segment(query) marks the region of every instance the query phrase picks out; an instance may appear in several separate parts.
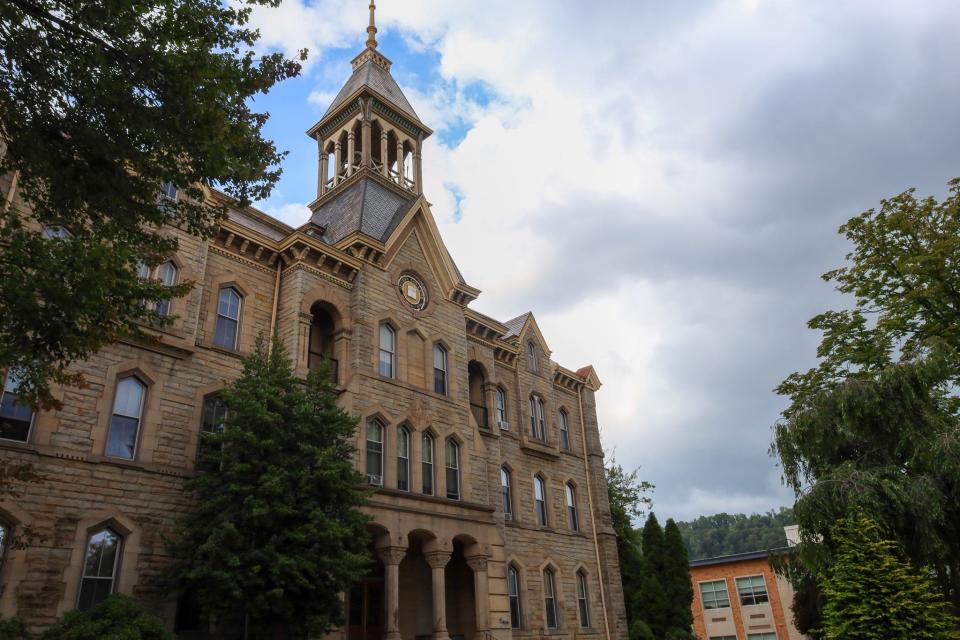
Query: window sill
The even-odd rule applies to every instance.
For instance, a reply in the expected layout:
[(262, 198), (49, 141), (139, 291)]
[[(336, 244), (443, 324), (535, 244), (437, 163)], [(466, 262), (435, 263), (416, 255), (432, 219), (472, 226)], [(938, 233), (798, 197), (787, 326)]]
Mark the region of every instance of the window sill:
[(541, 456), (548, 457), (551, 459), (557, 459), (560, 457), (560, 453), (558, 449), (552, 446), (547, 442), (526, 438), (521, 443), (521, 448), (528, 453)]
[(198, 340), (196, 344), (200, 347), (239, 359), (243, 359), (249, 355), (247, 352), (243, 352), (235, 349), (231, 349)]

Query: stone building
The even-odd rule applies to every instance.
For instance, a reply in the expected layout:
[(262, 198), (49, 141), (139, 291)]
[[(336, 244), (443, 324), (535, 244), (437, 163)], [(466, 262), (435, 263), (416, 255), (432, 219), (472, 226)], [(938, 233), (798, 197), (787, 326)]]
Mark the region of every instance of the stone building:
[[(48, 625), (69, 609), (89, 607), (112, 592), (132, 595), (161, 614), (184, 637), (200, 637), (194, 617), (157, 585), (167, 559), (163, 536), (187, 503), (182, 481), (191, 474), (201, 429), (216, 429), (224, 417), (216, 393), (237, 376), (258, 334), (279, 333), (303, 375), (324, 358), (332, 362), (343, 408), (362, 418), (356, 439), (358, 467), (376, 488), (367, 507), (378, 568), (345, 594), (349, 622), (334, 638), (627, 638), (616, 546), (609, 515), (594, 395), (601, 385), (592, 367), (571, 370), (552, 361), (549, 345), (529, 312), (503, 323), (469, 308), (480, 292), (467, 284), (444, 245), (422, 190), (422, 142), (430, 134), (390, 74), (390, 61), (378, 51), (372, 6), (367, 47), (353, 61), (353, 73), (322, 119), (308, 131), (320, 149), (317, 194), (309, 221), (295, 229), (252, 208), (232, 208), (215, 237), (206, 242), (178, 231), (179, 251), (145, 277), (197, 283), (190, 292), (161, 309), (176, 319), (168, 328), (149, 327), (157, 343), (119, 342), (79, 366), (88, 385), (58, 390), (63, 409), (33, 413), (18, 403), (8, 374), (0, 404), (0, 464), (17, 459), (33, 463), (45, 479), (16, 498), (0, 499), (0, 537), (30, 526), (43, 541), (0, 556), (0, 616), (18, 615), (34, 627)], [(9, 177), (0, 183), (4, 195), (17, 198)], [(163, 197), (178, 198), (178, 190), (167, 184)], [(224, 203), (224, 196), (211, 190), (206, 197)]]

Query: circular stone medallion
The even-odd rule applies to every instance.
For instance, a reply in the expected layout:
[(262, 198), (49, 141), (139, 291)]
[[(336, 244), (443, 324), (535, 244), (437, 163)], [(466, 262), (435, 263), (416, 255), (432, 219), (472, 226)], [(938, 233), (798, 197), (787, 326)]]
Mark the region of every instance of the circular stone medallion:
[(427, 304), (427, 297), (425, 287), (416, 277), (408, 273), (406, 273), (400, 276), (398, 283), (399, 290), (404, 300), (415, 310), (419, 311), (424, 309)]

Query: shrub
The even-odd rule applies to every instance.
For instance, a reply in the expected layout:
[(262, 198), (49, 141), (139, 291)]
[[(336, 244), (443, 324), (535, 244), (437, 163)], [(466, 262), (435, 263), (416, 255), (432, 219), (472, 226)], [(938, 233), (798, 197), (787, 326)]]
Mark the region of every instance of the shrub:
[(0, 640), (31, 640), (33, 636), (30, 634), (25, 625), (19, 618), (6, 618), (0, 620)]
[(144, 609), (132, 599), (116, 595), (110, 597), (89, 611), (67, 613), (61, 620), (42, 635), (40, 640), (175, 640), (174, 636), (167, 632), (160, 618)]

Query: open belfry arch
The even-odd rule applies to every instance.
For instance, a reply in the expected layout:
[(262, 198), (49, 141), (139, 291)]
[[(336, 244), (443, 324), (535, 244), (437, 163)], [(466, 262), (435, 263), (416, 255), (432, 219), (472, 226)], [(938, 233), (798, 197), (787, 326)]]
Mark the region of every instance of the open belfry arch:
[[(358, 417), (354, 462), (373, 489), (364, 510), (369, 516), (371, 567), (343, 595), (347, 623), (328, 640), (502, 640), (543, 637), (624, 640), (628, 637), (616, 545), (609, 513), (595, 396), (602, 383), (592, 365), (570, 370), (557, 362), (532, 311), (501, 321), (470, 307), (482, 292), (468, 283), (445, 245), (423, 189), (422, 143), (431, 134), (390, 74), (391, 62), (378, 49), (375, 7), (371, 1), (366, 44), (343, 87), (319, 122), (307, 132), (318, 147), (317, 197), (309, 204), (310, 218), (295, 228), (253, 207), (243, 207), (206, 185), (205, 198), (228, 210), (214, 237), (206, 241), (171, 227), (180, 244), (171, 260), (196, 287), (172, 303), (177, 317), (169, 327), (143, 326), (152, 343), (119, 342), (78, 367), (90, 385), (84, 393), (62, 393), (64, 409), (32, 415), (20, 441), (0, 440), (0, 458), (40, 459), (48, 481), (16, 499), (0, 497), (0, 526), (11, 532), (27, 525), (47, 534), (49, 544), (0, 556), (0, 611), (41, 628), (77, 604), (86, 545), (93, 537), (109, 535), (119, 553), (113, 591), (147, 602), (183, 639), (211, 637), (151, 579), (164, 557), (164, 542), (189, 502), (182, 483), (192, 472), (202, 429), (217, 426), (217, 394), (238, 375), (259, 334), (281, 336), (299, 377), (326, 363), (344, 410)], [(111, 457), (109, 427), (118, 387), (133, 375), (145, 388), (136, 447), (122, 459)], [(130, 485), (137, 491), (119, 503), (116, 496)]]

